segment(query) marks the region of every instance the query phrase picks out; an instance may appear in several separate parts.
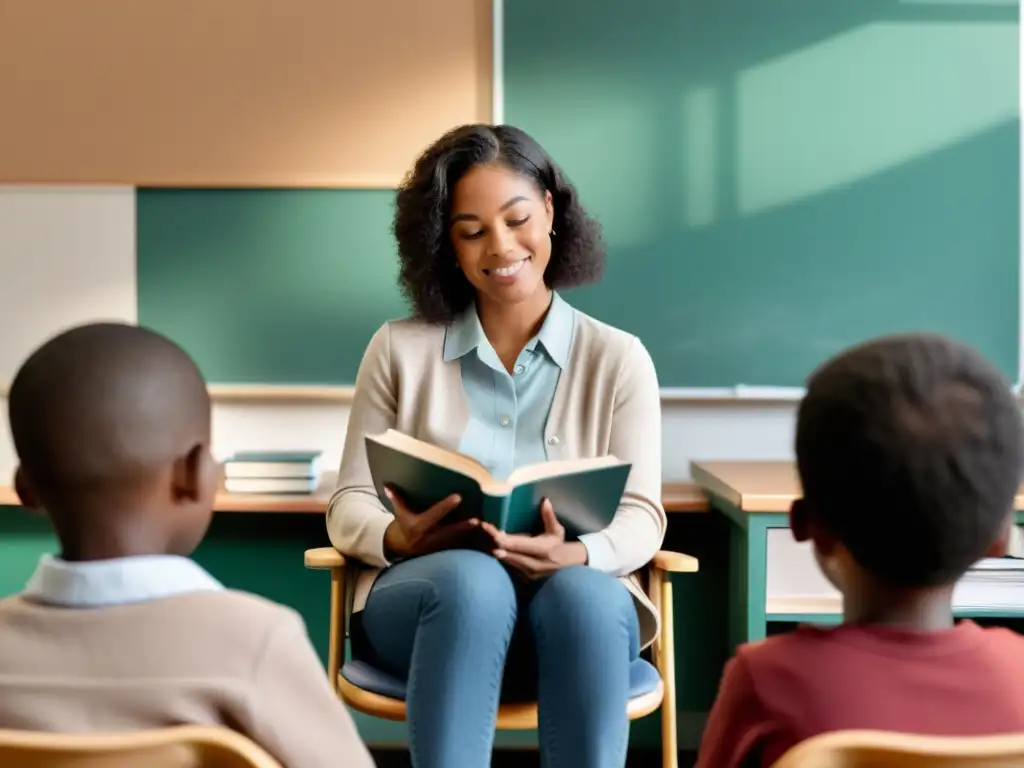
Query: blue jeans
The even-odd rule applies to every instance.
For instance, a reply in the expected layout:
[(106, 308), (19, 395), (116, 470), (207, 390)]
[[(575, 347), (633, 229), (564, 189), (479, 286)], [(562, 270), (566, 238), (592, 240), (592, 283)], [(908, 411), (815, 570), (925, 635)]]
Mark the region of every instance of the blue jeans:
[(412, 761), (415, 768), (485, 768), (490, 765), (496, 714), (504, 683), (506, 694), (536, 696), (539, 706), (539, 735), (542, 763), (547, 768), (620, 768), (625, 764), (629, 727), (626, 715), (631, 663), (639, 658), (638, 622), (630, 594), (615, 578), (585, 566), (563, 569), (544, 581), (531, 582), (512, 575), (491, 555), (469, 550), (448, 550), (400, 563), (380, 574), (355, 625), (367, 661), (407, 681), (407, 714)]

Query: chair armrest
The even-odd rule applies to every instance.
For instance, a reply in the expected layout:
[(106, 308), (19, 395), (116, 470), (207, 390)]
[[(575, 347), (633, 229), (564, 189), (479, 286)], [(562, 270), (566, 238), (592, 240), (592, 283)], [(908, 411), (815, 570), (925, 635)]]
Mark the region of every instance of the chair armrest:
[(310, 549), (305, 551), (304, 560), (305, 567), (311, 569), (330, 569), (342, 567), (346, 564), (345, 557), (333, 547), (323, 547), (321, 548)]
[(699, 571), (699, 561), (694, 557), (680, 553), (665, 550), (661, 550), (656, 553), (651, 563), (652, 568), (672, 573), (695, 572)]

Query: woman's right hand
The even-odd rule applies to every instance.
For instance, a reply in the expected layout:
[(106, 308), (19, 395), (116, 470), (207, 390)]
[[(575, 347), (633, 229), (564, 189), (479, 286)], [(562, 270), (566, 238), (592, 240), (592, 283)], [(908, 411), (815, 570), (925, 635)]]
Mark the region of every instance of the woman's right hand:
[(457, 494), (453, 494), (420, 513), (413, 512), (394, 490), (386, 487), (385, 492), (394, 510), (394, 520), (385, 531), (384, 542), (385, 556), (389, 559), (412, 557), (455, 547), (467, 540), (470, 534), (479, 530), (479, 520), (473, 519), (462, 521), (449, 525), (440, 525), (444, 518), (460, 505), (461, 497)]

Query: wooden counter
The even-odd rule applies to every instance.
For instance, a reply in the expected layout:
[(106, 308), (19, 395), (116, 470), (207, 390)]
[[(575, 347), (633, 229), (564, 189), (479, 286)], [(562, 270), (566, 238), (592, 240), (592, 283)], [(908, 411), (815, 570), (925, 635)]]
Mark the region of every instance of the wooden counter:
[[(282, 513), (325, 514), (329, 493), (320, 493), (313, 495), (246, 495), (218, 493), (215, 504), (215, 509), (220, 512), (270, 513)], [(668, 512), (676, 513), (691, 512), (706, 512), (708, 508), (706, 497), (698, 486), (690, 483), (673, 483), (665, 485), (663, 490), (665, 507)], [(19, 506), (20, 503), (13, 488), (0, 486), (0, 506)]]
[(269, 495), (261, 494), (247, 495), (218, 492), (215, 502), (215, 510), (219, 512), (273, 513), (290, 513), (325, 514), (330, 493), (321, 493), (310, 495)]
[[(792, 504), (802, 493), (794, 461), (698, 461), (691, 464), (691, 476), (709, 496), (710, 503), (729, 520), (728, 606), (730, 646), (760, 640), (768, 635), (768, 625), (773, 622), (835, 624), (841, 619), (841, 600), (837, 594), (828, 594), (828, 581), (819, 576), (809, 545), (792, 545), (787, 514)], [(787, 582), (801, 585), (788, 589), (808, 590), (808, 594), (774, 593), (770, 573), (804, 574), (796, 579), (790, 576)], [(962, 616), (1019, 617), (1020, 611), (982, 611), (978, 612), (957, 612)], [(1017, 525), (1024, 525), (1024, 490), (1023, 486), (1016, 496)], [(791, 545), (784, 548), (771, 543), (780, 533)]]
[(682, 482), (666, 483), (663, 487), (663, 504), (667, 512), (672, 513), (699, 512), (707, 512), (709, 508), (707, 497), (703, 490), (696, 483)]
[[(222, 512), (272, 512), (324, 514), (329, 495), (239, 495), (220, 492), (216, 495), (215, 510)], [(0, 486), (0, 506), (21, 506), (20, 501), (12, 487)]]
[(712, 496), (719, 497), (742, 511), (763, 513), (767, 512), (788, 513), (792, 503), (801, 493), (795, 463), (791, 461), (698, 461), (691, 464), (691, 474), (695, 483)]
[(12, 487), (0, 486), (0, 506), (20, 506), (20, 501)]
[[(720, 498), (741, 511), (755, 513), (788, 513), (792, 502), (802, 494), (794, 461), (698, 461), (691, 464), (691, 473), (695, 483), (707, 493)], [(1024, 510), (1024, 485), (1017, 493), (1015, 504), (1017, 510)]]

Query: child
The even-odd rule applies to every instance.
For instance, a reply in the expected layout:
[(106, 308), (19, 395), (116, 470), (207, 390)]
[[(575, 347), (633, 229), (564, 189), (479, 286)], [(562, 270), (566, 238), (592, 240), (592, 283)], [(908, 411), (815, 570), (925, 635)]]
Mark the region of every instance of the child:
[(288, 767), (365, 767), (374, 765), (346, 709), (332, 691), (298, 615), (290, 609), (247, 594), (227, 590), (187, 557), (202, 539), (209, 523), (219, 473), (210, 453), (211, 412), (206, 387), (193, 361), (171, 341), (135, 326), (93, 323), (56, 336), (31, 355), (17, 374), (9, 393), (10, 426), (19, 460), (15, 487), (26, 506), (46, 511), (60, 541), (59, 557), (44, 556), (23, 594), (0, 601), (0, 728), (70, 732), (132, 730), (188, 723), (223, 725), (248, 735)]
[(1014, 501), (1024, 465), (1024, 429), (1015, 399), (1001, 374), (972, 349), (934, 335), (884, 338), (852, 349), (829, 362), (812, 376), (798, 414), (796, 452), (804, 498), (793, 505), (789, 518), (795, 539), (812, 542), (819, 566), (844, 597), (844, 622), (836, 628), (806, 628), (741, 647), (728, 665), (703, 737), (698, 766), (712, 768), (771, 764), (791, 746), (818, 733), (844, 729), (878, 729), (922, 734), (979, 735), (1024, 731), (1024, 639), (1004, 629), (983, 629), (970, 621), (953, 622), (952, 595), (956, 582), (979, 558), (1003, 554), (1011, 526)]

